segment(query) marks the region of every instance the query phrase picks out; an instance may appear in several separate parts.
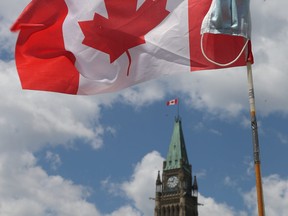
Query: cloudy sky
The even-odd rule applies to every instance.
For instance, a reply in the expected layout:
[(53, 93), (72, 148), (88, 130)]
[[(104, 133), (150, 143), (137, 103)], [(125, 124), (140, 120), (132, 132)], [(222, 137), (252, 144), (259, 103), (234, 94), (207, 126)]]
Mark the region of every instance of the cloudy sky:
[[(193, 167), (193, 175), (198, 175), (199, 193), (199, 202), (204, 205), (199, 207), (199, 215), (204, 216), (218, 215), (225, 216), (244, 216), (257, 215), (249, 110), (246, 76), (246, 68), (241, 68), (213, 71), (206, 71), (169, 77), (145, 83), (116, 93), (93, 96), (74, 96), (42, 92), (21, 90), (14, 59), (14, 47), (17, 34), (10, 33), (9, 28), (29, 0), (11, 0), (0, 2), (0, 153), (0, 216), (124, 216), (153, 215), (154, 202), (148, 198), (154, 196), (157, 171), (162, 169), (162, 163), (167, 153), (177, 108), (164, 106), (167, 100), (179, 97), (181, 101), (180, 110), (188, 154)], [(263, 185), (266, 208), (266, 214), (270, 216), (286, 216), (288, 211), (288, 99), (287, 95), (288, 65), (287, 57), (288, 49), (288, 21), (287, 14), (288, 2), (284, 0), (252, 0), (251, 5), (253, 28), (252, 39), (255, 62), (253, 69), (262, 164)]]

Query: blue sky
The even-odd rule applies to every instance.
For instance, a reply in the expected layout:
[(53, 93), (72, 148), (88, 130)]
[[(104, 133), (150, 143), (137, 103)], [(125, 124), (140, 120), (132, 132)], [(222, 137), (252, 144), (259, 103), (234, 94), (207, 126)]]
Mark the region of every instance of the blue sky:
[[(154, 196), (154, 187), (157, 170), (162, 169), (162, 163), (167, 153), (177, 109), (176, 106), (166, 107), (166, 101), (178, 97), (180, 101), (180, 114), (182, 118), (184, 134), (189, 158), (193, 168), (193, 175), (197, 175), (200, 195), (199, 202), (205, 205), (198, 208), (201, 216), (219, 215), (224, 216), (244, 216), (257, 215), (248, 97), (246, 79), (246, 67), (214, 71), (206, 71), (167, 77), (145, 83), (116, 93), (91, 96), (74, 96), (42, 92), (21, 90), (13, 58), (16, 35), (9, 32), (9, 28), (29, 0), (13, 0), (0, 3), (0, 100), (0, 139), (0, 214), (7, 216), (37, 216), (41, 215), (78, 216), (125, 216), (152, 215), (154, 204), (149, 198)], [(288, 20), (286, 16), (288, 3), (283, 0), (276, 2), (259, 0), (251, 2), (252, 21), (253, 25), (252, 39), (255, 62), (253, 67), (262, 164), (263, 187), (267, 216), (284, 216), (288, 211), (288, 179), (287, 168), (288, 136), (287, 117), (288, 111), (287, 86)]]

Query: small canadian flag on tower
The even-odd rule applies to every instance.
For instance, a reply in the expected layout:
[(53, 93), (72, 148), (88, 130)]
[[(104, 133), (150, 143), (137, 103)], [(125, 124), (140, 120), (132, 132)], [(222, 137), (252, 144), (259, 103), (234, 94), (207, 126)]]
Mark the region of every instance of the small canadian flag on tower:
[(172, 100), (170, 100), (166, 102), (166, 104), (167, 106), (174, 105), (178, 104), (178, 98)]

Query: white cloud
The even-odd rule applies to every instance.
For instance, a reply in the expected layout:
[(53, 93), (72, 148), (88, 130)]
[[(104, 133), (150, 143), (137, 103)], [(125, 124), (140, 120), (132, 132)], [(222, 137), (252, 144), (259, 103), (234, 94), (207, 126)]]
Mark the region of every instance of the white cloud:
[[(278, 175), (270, 175), (270, 176), (263, 178), (263, 187), (264, 195), (265, 211), (266, 215), (273, 216), (286, 216), (288, 211), (288, 179), (284, 179), (282, 178)], [(246, 205), (250, 208), (254, 216), (258, 215), (257, 210), (257, 204), (256, 189), (254, 188), (249, 192), (245, 194), (244, 193), (244, 198)]]
[(250, 176), (254, 175), (254, 163), (253, 159), (249, 156), (248, 158), (247, 156), (244, 160), (244, 163), (247, 168), (246, 169), (246, 173), (249, 178)]
[(53, 145), (66, 144), (71, 144), (76, 139), (83, 139), (86, 143), (91, 145), (95, 149), (101, 147), (104, 130), (100, 124), (94, 128), (92, 127), (98, 120), (100, 116), (100, 109), (97, 101), (90, 98), (80, 97), (74, 97), (65, 95), (42, 92), (22, 91), (17, 77), (13, 60), (9, 63), (0, 61), (0, 83), (1, 89), (0, 98), (1, 102), (0, 107), (0, 112), (6, 114), (1, 116), (0, 131), (0, 136), (3, 141), (0, 147), (2, 150), (15, 149), (37, 150), (48, 144)]
[(218, 136), (222, 136), (222, 132), (218, 131), (220, 130), (213, 129), (209, 129), (209, 132), (213, 134)]
[(119, 209), (108, 215), (105, 216), (141, 216), (141, 213), (137, 210), (133, 208), (130, 206), (124, 206)]
[(129, 88), (121, 92), (121, 101), (127, 104), (131, 105), (137, 109), (151, 104), (152, 103), (156, 101), (163, 100), (166, 94), (164, 86), (159, 82), (155, 81), (151, 81), (139, 85), (134, 87), (135, 88)]
[(45, 157), (47, 162), (50, 163), (50, 166), (52, 170), (57, 170), (58, 168), (62, 163), (61, 159), (59, 155), (60, 154), (56, 154), (50, 151), (48, 151), (47, 150), (46, 155)]
[(111, 181), (111, 177), (107, 177), (107, 178), (101, 181), (101, 186), (110, 194), (114, 196), (126, 196), (122, 193), (124, 192), (121, 190), (121, 183), (116, 183)]
[(37, 166), (35, 157), (31, 153), (25, 152), (21, 153), (10, 153), (9, 155), (1, 153), (0, 156), (0, 162), (1, 166), (0, 171), (0, 175), (1, 179), (0, 184), (0, 214), (7, 216), (47, 216), (51, 215), (72, 216), (77, 216), (81, 215), (90, 216), (95, 216), (100, 215), (96, 209), (95, 206), (85, 201), (89, 194), (89, 190), (85, 187), (76, 185), (72, 182), (66, 180), (59, 176), (48, 176), (46, 172), (41, 167)]
[(1, 34), (0, 41), (1, 46), (0, 53), (0, 57), (2, 52), (8, 53), (12, 53), (14, 49), (14, 43), (16, 39), (17, 35), (10, 32), (10, 28), (12, 24), (16, 21), (16, 19), (20, 13), (29, 2), (29, 0), (12, 0), (10, 1), (1, 1), (0, 4), (0, 24), (1, 22), (0, 29), (0, 36)]
[(286, 144), (288, 144), (288, 136), (285, 134), (279, 132), (278, 131), (277, 136), (281, 143)]
[(6, 2), (2, 1), (0, 3), (0, 13), (3, 18), (5, 18), (6, 21), (11, 21), (11, 22), (15, 21), (18, 16), (24, 8), (30, 1), (31, 0), (11, 0)]
[(238, 184), (236, 180), (231, 178), (230, 176), (226, 176), (224, 179), (224, 185), (235, 188), (239, 185)]
[(110, 126), (108, 126), (105, 130), (106, 132), (111, 134), (112, 136), (116, 136), (117, 132), (116, 129)]
[(205, 197), (200, 194), (198, 198), (200, 203), (204, 205), (198, 207), (199, 216), (209, 216), (213, 215), (230, 216), (247, 216), (246, 212), (243, 211), (237, 212), (231, 207), (224, 203), (217, 203), (213, 198), (209, 197)]
[(209, 128), (210, 127), (205, 124), (203, 123), (205, 122), (199, 122), (197, 123), (193, 126), (193, 130), (196, 132), (205, 131), (209, 132), (209, 133), (214, 135), (217, 136), (222, 136), (223, 134), (219, 129)]
[(206, 178), (207, 174), (207, 170), (205, 169), (201, 169), (203, 170), (200, 170), (194, 174), (197, 176), (197, 179)]
[(288, 64), (287, 59), (285, 54), (288, 50), (288, 44), (287, 40), (288, 30), (288, 22), (286, 9), (288, 5), (286, 0), (277, 2), (271, 1), (267, 1), (260, 3), (256, 1), (251, 1), (253, 22), (253, 38), (255, 58), (255, 77), (256, 97), (258, 104), (258, 109), (264, 114), (268, 114), (272, 112), (281, 112), (287, 114), (288, 108), (288, 102), (286, 98), (286, 93), (288, 89), (286, 81), (288, 77), (286, 71)]
[(115, 196), (125, 197), (132, 201), (132, 205), (126, 205), (113, 212), (112, 214), (109, 214), (109, 216), (124, 216), (128, 215), (135, 216), (142, 215), (146, 216), (150, 216), (154, 214), (154, 200), (149, 198), (155, 197), (155, 187), (158, 170), (162, 169), (163, 160), (164, 160), (158, 152), (154, 151), (144, 156), (141, 161), (137, 163), (131, 176), (130, 180), (119, 183), (115, 183), (111, 182), (110, 178), (107, 178), (101, 182), (103, 187), (108, 190), (108, 192)]
[(158, 170), (162, 170), (162, 164), (164, 159), (160, 155), (159, 153), (154, 151), (148, 154), (143, 157), (142, 161), (137, 164), (134, 170), (134, 173), (129, 181), (123, 183), (121, 187), (122, 189), (130, 199), (132, 199), (136, 207), (146, 216), (153, 215), (154, 209), (154, 201), (148, 199), (155, 196), (155, 187)]

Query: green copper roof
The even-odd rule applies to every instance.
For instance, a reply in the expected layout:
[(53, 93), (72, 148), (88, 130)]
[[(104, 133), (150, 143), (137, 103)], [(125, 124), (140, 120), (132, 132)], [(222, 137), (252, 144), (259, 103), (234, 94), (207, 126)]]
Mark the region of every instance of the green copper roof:
[(170, 144), (169, 149), (166, 160), (166, 164), (164, 168), (164, 170), (169, 170), (174, 169), (181, 168), (181, 160), (182, 162), (182, 166), (189, 165), (184, 138), (181, 124), (181, 120), (179, 117), (175, 119), (173, 134), (172, 135)]

